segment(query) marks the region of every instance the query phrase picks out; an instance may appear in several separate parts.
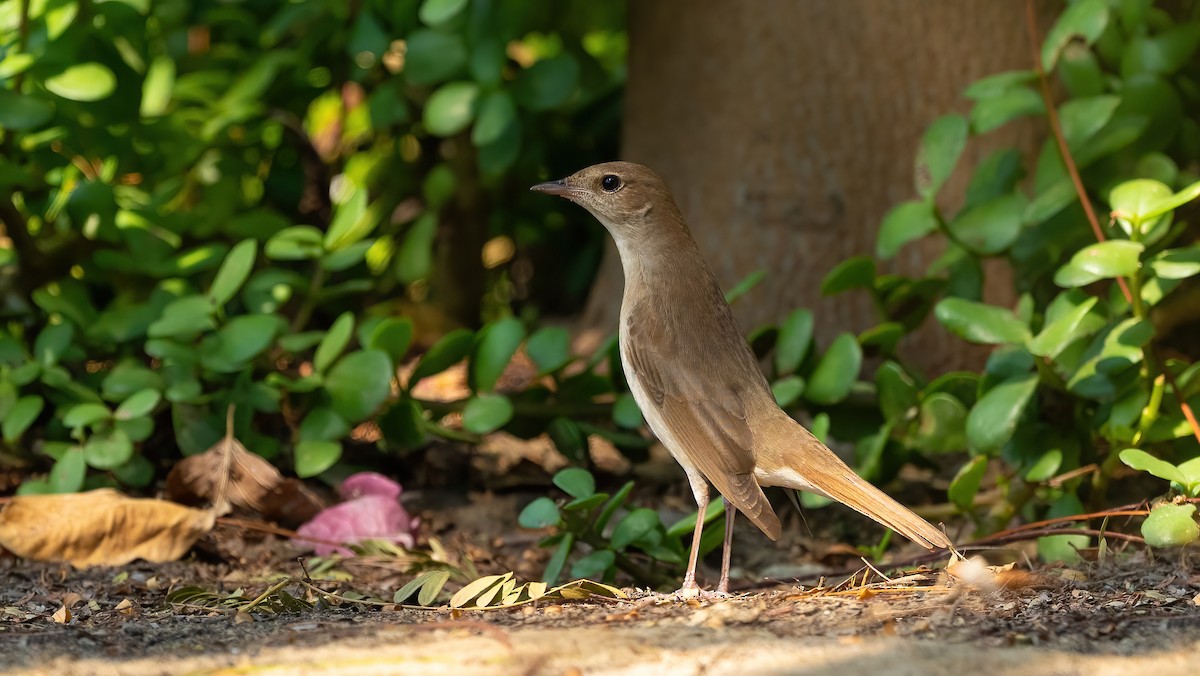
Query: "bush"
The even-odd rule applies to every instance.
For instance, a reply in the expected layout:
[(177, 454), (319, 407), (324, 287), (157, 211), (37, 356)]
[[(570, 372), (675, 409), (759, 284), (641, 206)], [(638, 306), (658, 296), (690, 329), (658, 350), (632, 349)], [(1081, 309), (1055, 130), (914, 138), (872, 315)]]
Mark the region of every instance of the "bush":
[[(145, 1), (0, 3), (0, 198), (3, 322), (0, 326), (0, 414), (6, 458), (20, 464), (54, 462), (48, 479), (25, 482), (22, 491), (70, 491), (107, 482), (146, 487), (157, 474), (145, 448), (162, 457), (200, 452), (221, 436), (227, 406), (236, 405), (236, 434), (253, 450), (308, 477), (335, 465), (351, 428), (375, 420), (390, 450), (420, 445), (427, 432), (426, 412), (393, 378), (413, 343), (447, 333), (423, 359), (413, 380), (443, 370), (471, 352), (475, 398), (464, 404), (468, 429), (492, 429), (508, 421), (512, 407), (491, 392), (501, 369), (525, 334), (524, 323), (504, 316), (544, 278), (546, 308), (582, 297), (598, 256), (599, 237), (568, 230), (546, 200), (527, 200), (526, 186), (577, 161), (611, 155), (623, 72), (623, 6), (530, 2), (509, 6), (462, 0), (258, 3)], [(566, 363), (564, 336), (538, 333), (543, 358)], [(485, 317), (499, 318), (477, 335), (454, 325), (476, 326)]]

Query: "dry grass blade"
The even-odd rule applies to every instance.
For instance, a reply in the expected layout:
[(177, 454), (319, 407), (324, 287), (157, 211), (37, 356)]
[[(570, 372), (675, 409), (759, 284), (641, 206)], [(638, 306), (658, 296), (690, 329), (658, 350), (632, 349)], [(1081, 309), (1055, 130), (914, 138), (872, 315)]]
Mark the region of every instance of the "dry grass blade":
[(0, 512), (0, 545), (22, 558), (43, 561), (66, 561), (77, 567), (101, 565), (118, 566), (137, 559), (160, 562), (176, 560), (186, 553), (198, 538), (212, 529), (215, 522), (214, 513), (160, 500), (130, 498), (110, 489), (102, 489), (78, 494), (15, 496)]

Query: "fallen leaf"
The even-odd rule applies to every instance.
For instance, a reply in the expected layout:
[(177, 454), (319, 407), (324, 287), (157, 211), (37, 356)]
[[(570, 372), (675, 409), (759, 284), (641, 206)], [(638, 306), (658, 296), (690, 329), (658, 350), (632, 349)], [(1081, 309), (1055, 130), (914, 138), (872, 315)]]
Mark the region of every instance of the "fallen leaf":
[(415, 543), (414, 534), (419, 521), (409, 516), (397, 500), (402, 490), (399, 484), (378, 473), (363, 472), (349, 476), (339, 488), (345, 502), (326, 508), (297, 529), (298, 536), (291, 541), (299, 546), (313, 549), (321, 557), (336, 552), (344, 556), (353, 556), (353, 552), (347, 548), (332, 546), (329, 542), (351, 544), (370, 539), (392, 542), (410, 549)]
[(113, 609), (119, 611), (124, 611), (132, 608), (132, 603), (127, 597), (119, 603)]
[(67, 624), (72, 618), (72, 614), (66, 605), (62, 605), (52, 616), (53, 621), (60, 624)]
[(73, 607), (82, 600), (82, 596), (80, 594), (73, 592), (68, 592), (63, 595), (61, 602), (63, 606), (69, 609)]
[(227, 514), (231, 505), (259, 513), (265, 518), (291, 527), (309, 520), (325, 506), (319, 497), (296, 479), (285, 479), (269, 461), (248, 450), (232, 433), (232, 417), (227, 422), (226, 436), (203, 453), (185, 458), (177, 463), (167, 476), (166, 496), (173, 501), (191, 505), (211, 503), (219, 515)]
[(200, 536), (212, 529), (216, 516), (210, 511), (197, 510), (164, 500), (130, 498), (110, 489), (100, 489), (84, 493), (14, 496), (0, 512), (0, 545), (22, 558), (40, 561), (66, 561), (77, 567), (102, 565), (117, 566), (139, 559), (155, 562), (175, 560), (182, 556)]

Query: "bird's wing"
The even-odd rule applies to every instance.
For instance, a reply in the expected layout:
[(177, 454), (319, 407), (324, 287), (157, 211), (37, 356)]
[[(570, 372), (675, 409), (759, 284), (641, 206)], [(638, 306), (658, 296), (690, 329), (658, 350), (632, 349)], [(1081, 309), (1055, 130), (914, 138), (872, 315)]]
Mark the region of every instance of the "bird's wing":
[(781, 530), (780, 522), (754, 477), (753, 435), (741, 395), (728, 378), (722, 378), (719, 369), (708, 369), (700, 356), (694, 361), (678, 355), (660, 355), (664, 341), (650, 333), (656, 330), (654, 322), (638, 322), (635, 315), (625, 324), (626, 340), (625, 350), (628, 367), (649, 396), (663, 422), (688, 459), (738, 511), (743, 513), (772, 539), (777, 539)]

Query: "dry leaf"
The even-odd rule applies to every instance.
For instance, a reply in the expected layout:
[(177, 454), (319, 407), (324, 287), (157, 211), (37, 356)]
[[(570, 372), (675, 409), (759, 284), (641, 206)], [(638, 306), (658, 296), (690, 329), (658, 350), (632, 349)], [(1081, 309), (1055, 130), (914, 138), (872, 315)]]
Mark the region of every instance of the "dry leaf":
[(229, 513), (230, 505), (257, 512), (267, 519), (277, 521), (288, 526), (294, 526), (309, 520), (324, 507), (323, 502), (300, 482), (294, 479), (285, 479), (269, 461), (247, 450), (245, 446), (233, 436), (231, 418), (225, 436), (203, 453), (185, 458), (173, 467), (167, 478), (167, 498), (185, 504), (211, 503), (219, 514)]
[(119, 603), (113, 609), (119, 611), (124, 611), (132, 609), (132, 603), (127, 597)]
[(72, 618), (72, 614), (66, 605), (62, 605), (52, 616), (53, 621), (60, 624), (67, 624)]
[(77, 567), (101, 565), (119, 566), (139, 558), (154, 562), (175, 560), (182, 556), (200, 536), (212, 529), (216, 518), (212, 512), (194, 509), (163, 500), (130, 498), (110, 489), (101, 489), (84, 493), (72, 494), (15, 496), (0, 512), (0, 545), (22, 558), (41, 561), (66, 561)]

